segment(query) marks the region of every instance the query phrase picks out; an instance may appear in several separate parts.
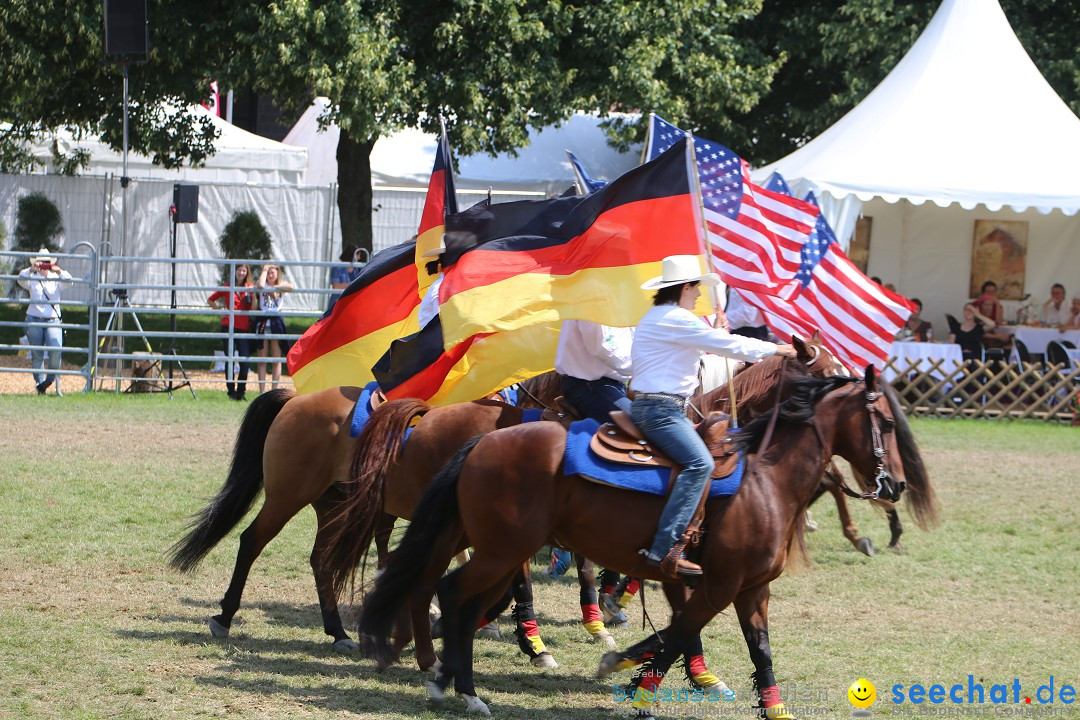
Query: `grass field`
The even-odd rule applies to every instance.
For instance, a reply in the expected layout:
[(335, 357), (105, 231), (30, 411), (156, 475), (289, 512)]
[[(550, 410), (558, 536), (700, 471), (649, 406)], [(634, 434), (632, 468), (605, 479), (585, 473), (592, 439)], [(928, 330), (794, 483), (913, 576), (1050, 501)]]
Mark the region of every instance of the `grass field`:
[[(436, 718), (465, 716), (457, 697), (438, 710), (430, 705), (411, 659), (386, 673), (376, 674), (370, 661), (336, 653), (322, 632), (308, 561), (315, 516), (306, 510), (272, 543), (254, 567), (230, 640), (211, 639), (206, 624), (227, 584), (236, 550), (236, 532), (214, 550), (194, 576), (182, 576), (168, 569), (162, 556), (192, 514), (220, 485), (242, 409), (219, 393), (205, 391), (197, 402), (188, 396), (71, 396), (59, 401), (0, 395), (0, 718), (93, 718)], [(823, 502), (814, 508), (822, 529), (808, 539), (816, 565), (773, 583), (771, 635), (778, 681), (788, 696), (811, 697), (802, 716), (848, 717), (847, 686), (862, 676), (878, 686), (877, 716), (897, 715), (889, 689), (896, 684), (966, 684), (969, 675), (987, 687), (1019, 680), (1027, 697), (1054, 676), (1055, 690), (1080, 684), (1080, 535), (1075, 491), (1080, 447), (1080, 428), (1022, 423), (922, 420), (914, 424), (943, 506), (943, 526), (931, 534), (919, 532), (907, 515), (903, 552), (880, 551), (873, 559), (857, 553), (840, 535), (833, 509)], [(585, 642), (572, 581), (537, 579), (537, 605), (545, 640), (562, 667), (537, 672), (515, 648), (509, 619), (502, 619), (503, 640), (477, 639), (477, 688), (498, 719), (628, 717), (611, 699), (612, 685), (592, 678), (602, 650)], [(742, 695), (752, 669), (733, 614), (725, 612), (708, 627), (705, 646), (711, 668)], [(866, 506), (855, 505), (856, 520), (880, 547), (888, 538), (883, 519)], [(621, 647), (642, 637), (640, 602), (630, 612), (636, 628), (615, 632)], [(667, 620), (660, 592), (649, 589), (645, 603), (657, 624)], [(664, 713), (673, 718), (712, 708), (665, 703)], [(719, 705), (730, 717), (747, 717), (748, 702)], [(1059, 717), (1080, 712), (1058, 702)]]

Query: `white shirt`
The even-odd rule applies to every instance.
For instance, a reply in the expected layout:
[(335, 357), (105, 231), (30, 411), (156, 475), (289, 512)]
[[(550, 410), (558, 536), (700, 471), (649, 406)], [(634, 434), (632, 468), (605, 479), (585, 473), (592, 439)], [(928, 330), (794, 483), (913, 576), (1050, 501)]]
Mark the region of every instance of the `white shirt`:
[(439, 302), (438, 298), (439, 290), (444, 275), (440, 272), (434, 281), (427, 289), (420, 303), (418, 311), (418, 318), (419, 326), (422, 328), (436, 316), (439, 312)]
[(44, 274), (35, 268), (25, 268), (19, 273), (18, 284), (29, 291), (31, 302), (27, 309), (27, 316), (48, 319), (57, 319), (61, 317), (60, 306), (55, 304), (59, 301), (63, 283), (70, 282), (72, 277), (66, 270), (62, 270), (58, 273), (51, 270)]
[(698, 360), (705, 351), (739, 360), (754, 361), (776, 354), (777, 344), (736, 335), (732, 335), (720, 328), (712, 328), (688, 310), (673, 304), (652, 307), (643, 317), (636, 329), (632, 350), (633, 375), (629, 387), (636, 392), (654, 393), (658, 392), (690, 397), (698, 386)]
[(565, 320), (561, 327), (555, 361), (555, 370), (561, 374), (588, 381), (607, 377), (624, 383), (629, 379), (631, 364), (631, 350), (634, 334), (633, 328), (611, 327), (588, 321), (578, 320)]
[(1064, 300), (1059, 308), (1055, 308), (1052, 299), (1044, 304), (1041, 321), (1045, 325), (1056, 326), (1065, 324), (1069, 324), (1072, 315), (1070, 304)]
[(745, 327), (760, 327), (766, 324), (765, 320), (760, 310), (746, 301), (735, 288), (730, 288), (728, 295), (728, 302), (725, 312), (729, 326), (732, 330)]

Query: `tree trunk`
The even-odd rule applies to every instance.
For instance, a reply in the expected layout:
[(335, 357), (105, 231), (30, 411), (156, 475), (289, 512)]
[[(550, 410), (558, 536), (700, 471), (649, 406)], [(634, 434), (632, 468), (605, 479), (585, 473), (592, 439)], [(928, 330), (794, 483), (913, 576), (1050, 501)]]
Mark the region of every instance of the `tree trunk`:
[(375, 139), (360, 142), (352, 138), (343, 128), (340, 133), (336, 154), (338, 166), (338, 204), (343, 246), (354, 245), (371, 253), (373, 248), (372, 217), (372, 193), (370, 163), (370, 153), (375, 143)]

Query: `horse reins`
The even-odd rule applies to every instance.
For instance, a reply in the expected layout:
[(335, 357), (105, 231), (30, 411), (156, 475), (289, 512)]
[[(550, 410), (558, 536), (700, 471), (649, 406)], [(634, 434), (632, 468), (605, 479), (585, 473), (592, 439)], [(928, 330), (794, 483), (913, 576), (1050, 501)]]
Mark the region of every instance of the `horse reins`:
[[(875, 392), (867, 389), (864, 394), (871, 427), (871, 441), (874, 455), (877, 459), (874, 481), (876, 485), (875, 490), (868, 492), (859, 492), (852, 489), (848, 486), (841, 473), (836, 469), (834, 461), (830, 458), (829, 462), (837, 479), (836, 484), (842, 492), (852, 498), (866, 500), (878, 500), (884, 486), (883, 481), (891, 478), (885, 467), (885, 460), (886, 450), (881, 429), (876, 402), (884, 393), (880, 391)], [(829, 447), (815, 416), (812, 422), (822, 447)]]

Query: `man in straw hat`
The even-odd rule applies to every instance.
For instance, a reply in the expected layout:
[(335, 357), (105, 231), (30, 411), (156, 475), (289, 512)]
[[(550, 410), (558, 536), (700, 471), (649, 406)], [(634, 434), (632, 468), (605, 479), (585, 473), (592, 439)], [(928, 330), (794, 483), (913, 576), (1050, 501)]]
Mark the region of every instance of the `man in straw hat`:
[(721, 328), (712, 328), (692, 312), (700, 293), (700, 286), (716, 287), (721, 279), (714, 273), (702, 273), (698, 256), (682, 255), (664, 258), (661, 275), (643, 284), (642, 289), (656, 291), (652, 306), (637, 326), (632, 347), (633, 376), (629, 385), (634, 394), (631, 412), (634, 421), (649, 441), (681, 467), (665, 506), (651, 548), (641, 551), (649, 564), (660, 566), (670, 577), (700, 575), (701, 567), (682, 557), (686, 529), (699, 502), (713, 469), (713, 458), (685, 415), (686, 402), (698, 385), (697, 366), (700, 357), (705, 351), (743, 361), (756, 361), (775, 354), (794, 357), (796, 352), (793, 347), (730, 334)]
[[(55, 384), (55, 393), (62, 396), (56, 372), (60, 367), (63, 336), (59, 302), (64, 283), (71, 282), (72, 276), (58, 265), (54, 256), (50, 255), (47, 249), (42, 248), (37, 256), (30, 259), (30, 265), (19, 272), (17, 283), (29, 292), (30, 298), (26, 316), (26, 337), (31, 346), (46, 346), (56, 349), (31, 351), (31, 367), (42, 372), (34, 372), (37, 394), (44, 395), (49, 387)], [(45, 375), (46, 354), (50, 373)]]

